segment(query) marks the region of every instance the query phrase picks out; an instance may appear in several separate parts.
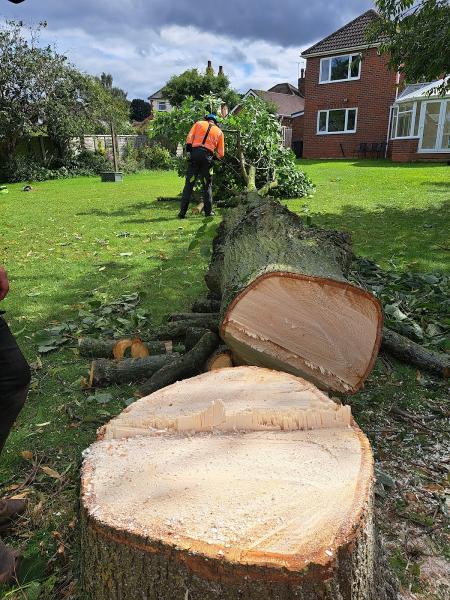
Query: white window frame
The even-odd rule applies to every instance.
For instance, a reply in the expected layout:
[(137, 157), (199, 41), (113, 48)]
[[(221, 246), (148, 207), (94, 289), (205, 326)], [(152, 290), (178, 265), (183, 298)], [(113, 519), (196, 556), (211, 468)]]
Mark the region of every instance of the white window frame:
[[(447, 105), (450, 101), (450, 99), (441, 99), (435, 98), (422, 102), (419, 125), (418, 134), (419, 140), (417, 152), (420, 153), (437, 153), (448, 154), (450, 153), (450, 149), (441, 149), (443, 135), (444, 123)], [(431, 102), (437, 102), (441, 102), (438, 125), (435, 148), (431, 149), (427, 148), (423, 150), (422, 146), (423, 132), (425, 120), (426, 105)]]
[(408, 103), (400, 103), (394, 106), (393, 109), (392, 121), (395, 122), (395, 132), (391, 131), (391, 139), (417, 139), (419, 136), (419, 129), (417, 135), (414, 135), (414, 128), (416, 120), (417, 110), (417, 102), (412, 102), (413, 106), (411, 110), (405, 111), (403, 112), (411, 112), (412, 114), (410, 127), (409, 134), (405, 136), (397, 136), (399, 121), (399, 110), (403, 105)]
[[(166, 112), (167, 110), (167, 101), (161, 100), (162, 101), (158, 101), (158, 111), (162, 112)], [(164, 108), (161, 108), (162, 103), (164, 106)]]
[[(325, 109), (321, 109), (317, 111), (317, 122), (316, 131), (317, 135), (340, 135), (353, 134), (357, 132), (358, 109), (357, 107), (350, 107), (348, 108), (341, 108)], [(344, 130), (335, 132), (323, 131), (319, 131), (320, 113), (326, 113), (326, 128), (328, 131), (329, 121), (329, 112), (337, 110), (341, 110), (345, 111)], [(351, 109), (355, 111), (355, 125), (353, 130), (347, 130), (348, 118), (348, 113)]]
[[(344, 82), (359, 80), (361, 76), (362, 62), (362, 57), (361, 53), (346, 53), (348, 54), (330, 56), (321, 58), (320, 62), (319, 77), (319, 84), (326, 84)], [(333, 80), (331, 78), (331, 70), (332, 60), (335, 58), (342, 58), (345, 57), (349, 57), (348, 73), (348, 77), (343, 79)], [(356, 56), (359, 57), (359, 67), (357, 76), (351, 76), (351, 69), (352, 57)], [(322, 64), (324, 60), (329, 60), (328, 76), (328, 80), (321, 80), (322, 68)]]

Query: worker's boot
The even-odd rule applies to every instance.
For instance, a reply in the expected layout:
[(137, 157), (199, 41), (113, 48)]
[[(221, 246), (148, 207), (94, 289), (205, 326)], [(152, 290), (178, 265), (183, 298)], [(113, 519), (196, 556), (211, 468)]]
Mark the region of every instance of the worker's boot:
[(7, 529), (13, 519), (22, 514), (26, 509), (27, 504), (26, 500), (20, 499), (0, 499), (0, 531)]
[(0, 540), (0, 584), (12, 582), (16, 577), (16, 573), (19, 559), (19, 553), (16, 551), (9, 548), (4, 544)]

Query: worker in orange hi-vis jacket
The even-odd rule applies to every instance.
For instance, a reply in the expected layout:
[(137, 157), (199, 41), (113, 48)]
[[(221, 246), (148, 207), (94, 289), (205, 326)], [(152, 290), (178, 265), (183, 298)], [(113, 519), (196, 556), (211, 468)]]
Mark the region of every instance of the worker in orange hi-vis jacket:
[(186, 140), (186, 148), (190, 155), (186, 180), (182, 196), (180, 210), (178, 218), (185, 218), (195, 183), (199, 175), (202, 179), (204, 202), (204, 211), (206, 216), (210, 216), (214, 214), (212, 211), (212, 165), (214, 158), (222, 159), (224, 155), (224, 137), (223, 133), (216, 123), (218, 123), (216, 115), (212, 114), (208, 114), (204, 119), (199, 121), (194, 124), (189, 133)]

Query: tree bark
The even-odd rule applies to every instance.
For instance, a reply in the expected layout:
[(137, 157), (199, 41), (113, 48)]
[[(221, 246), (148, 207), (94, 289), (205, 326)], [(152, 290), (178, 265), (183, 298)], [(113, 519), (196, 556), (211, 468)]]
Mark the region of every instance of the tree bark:
[(220, 310), (220, 302), (221, 301), (207, 298), (200, 298), (193, 302), (192, 308), (192, 312), (197, 313), (218, 313)]
[(90, 381), (90, 385), (93, 387), (141, 381), (149, 377), (164, 366), (174, 363), (180, 355), (176, 353), (164, 354), (140, 358), (134, 358), (119, 360), (111, 360), (101, 358), (93, 361), (91, 366)]
[(175, 382), (192, 376), (201, 372), (207, 359), (219, 344), (219, 339), (217, 335), (211, 331), (207, 331), (192, 349), (176, 360), (166, 365), (156, 372), (146, 381), (141, 386), (139, 391), (141, 396), (145, 396), (153, 393), (158, 390)]
[(232, 353), (226, 346), (222, 345), (215, 350), (207, 360), (205, 364), (205, 371), (210, 371), (218, 369), (227, 368), (233, 367)]
[(346, 278), (352, 258), (351, 240), (348, 234), (306, 227), (300, 218), (273, 199), (263, 199), (256, 193), (249, 193), (245, 202), (227, 212), (214, 241), (212, 258), (205, 278), (208, 288), (221, 297), (221, 318), (220, 335), (240, 364), (251, 364), (282, 370), (305, 377), (323, 389), (352, 393), (360, 389), (373, 367), (381, 340), (382, 314), (379, 304), (372, 294), (348, 282)]
[[(373, 519), (373, 458), (368, 440), (351, 418), (350, 408), (337, 405), (311, 384), (288, 374), (250, 367), (218, 370), (178, 383), (135, 402), (101, 430), (100, 439), (89, 449), (82, 468), (82, 587), (88, 600), (134, 600), (138, 598), (165, 600), (393, 600), (397, 597), (377, 542)], [(325, 415), (334, 415), (332, 422)]]
[(210, 318), (201, 320), (174, 321), (150, 330), (148, 337), (159, 340), (165, 340), (170, 339), (177, 342), (184, 341), (188, 328), (199, 328), (208, 329), (218, 334), (218, 322), (217, 318)]
[(199, 341), (208, 330), (202, 328), (192, 327), (187, 329), (184, 343), (186, 351), (191, 350)]
[[(96, 358), (113, 358), (113, 351), (115, 346), (119, 340), (107, 339), (101, 339), (87, 337), (78, 339), (78, 348), (80, 356)], [(143, 343), (147, 348), (150, 354), (150, 355), (170, 353), (172, 352), (172, 341), (143, 341)]]
[(219, 318), (219, 313), (213, 313), (207, 312), (203, 313), (191, 312), (189, 313), (175, 313), (170, 316), (169, 322), (184, 322), (188, 321), (195, 322), (199, 327), (203, 326), (208, 329), (211, 322), (217, 325)]
[(419, 368), (436, 374), (444, 378), (450, 377), (450, 355), (432, 351), (393, 331), (387, 328), (383, 328), (383, 336), (381, 349), (403, 362), (414, 365)]

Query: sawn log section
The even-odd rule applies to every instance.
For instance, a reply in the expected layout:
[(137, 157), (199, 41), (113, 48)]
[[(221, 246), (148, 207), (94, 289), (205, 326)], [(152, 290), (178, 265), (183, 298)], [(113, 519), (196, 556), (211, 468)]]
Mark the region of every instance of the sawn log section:
[(346, 233), (306, 227), (300, 218), (276, 201), (249, 194), (243, 203), (227, 212), (213, 244), (213, 255), (205, 278), (210, 291), (221, 299), (221, 318), (220, 335), (232, 352), (235, 363), (257, 365), (285, 371), (302, 376), (324, 389), (353, 394), (361, 387), (373, 367), (381, 341), (382, 315), (380, 305), (372, 294), (347, 282), (346, 277), (352, 258), (350, 238)]
[(136, 402), (102, 429), (100, 440), (89, 449), (82, 469), (82, 577), (84, 596), (90, 600), (185, 600), (392, 600), (395, 596), (382, 565), (373, 525), (373, 461), (369, 442), (353, 420), (349, 408), (336, 404), (311, 384), (291, 375), (254, 367), (239, 367), (218, 370), (174, 384)]

